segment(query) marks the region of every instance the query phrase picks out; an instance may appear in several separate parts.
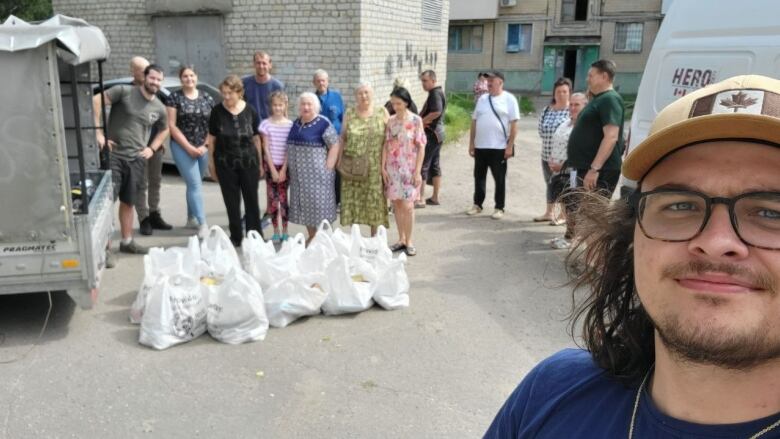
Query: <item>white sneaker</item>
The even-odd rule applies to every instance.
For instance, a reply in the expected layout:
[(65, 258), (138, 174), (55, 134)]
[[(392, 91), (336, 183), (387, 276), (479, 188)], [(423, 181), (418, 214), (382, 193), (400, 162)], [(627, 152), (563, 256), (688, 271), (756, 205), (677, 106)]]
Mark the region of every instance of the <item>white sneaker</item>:
[(185, 228), (190, 229), (199, 230), (200, 225), (198, 220), (194, 217), (188, 217), (185, 227)]
[(466, 213), (466, 215), (473, 216), (478, 214), (482, 212), (482, 208), (476, 205), (474, 205), (464, 213)]
[(203, 240), (204, 239), (208, 236), (209, 232), (209, 227), (207, 224), (203, 224), (198, 226), (198, 235), (199, 239)]
[(504, 216), (504, 210), (502, 209), (495, 209), (494, 213), (491, 216), (491, 218), (495, 220), (499, 220), (503, 218)]

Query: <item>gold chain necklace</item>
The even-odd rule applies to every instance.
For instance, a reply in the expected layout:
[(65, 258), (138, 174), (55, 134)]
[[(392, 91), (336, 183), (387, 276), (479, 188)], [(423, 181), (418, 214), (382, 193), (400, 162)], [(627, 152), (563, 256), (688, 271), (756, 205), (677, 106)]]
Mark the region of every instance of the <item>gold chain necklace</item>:
[[(637, 391), (635, 398), (628, 434), (628, 439), (633, 439), (634, 428), (641, 395), (646, 385), (646, 383), (653, 369), (652, 366), (645, 375)], [(780, 425), (780, 419), (779, 419), (750, 437), (749, 439), (755, 439), (760, 437)]]

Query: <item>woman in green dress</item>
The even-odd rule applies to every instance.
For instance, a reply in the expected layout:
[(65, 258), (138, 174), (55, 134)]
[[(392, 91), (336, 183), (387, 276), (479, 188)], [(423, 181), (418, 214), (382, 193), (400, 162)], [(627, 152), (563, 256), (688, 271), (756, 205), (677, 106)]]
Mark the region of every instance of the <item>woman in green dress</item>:
[(355, 91), (356, 106), (348, 109), (345, 115), (342, 130), (342, 148), (341, 156), (354, 157), (366, 156), (368, 160), (368, 177), (362, 181), (342, 179), (341, 188), (341, 200), (340, 223), (345, 226), (353, 224), (370, 225), (372, 237), (380, 224), (388, 228), (388, 214), (387, 203), (383, 190), (383, 182), (380, 166), (385, 134), (385, 128), (389, 115), (383, 107), (373, 104), (373, 90), (369, 84), (360, 84)]

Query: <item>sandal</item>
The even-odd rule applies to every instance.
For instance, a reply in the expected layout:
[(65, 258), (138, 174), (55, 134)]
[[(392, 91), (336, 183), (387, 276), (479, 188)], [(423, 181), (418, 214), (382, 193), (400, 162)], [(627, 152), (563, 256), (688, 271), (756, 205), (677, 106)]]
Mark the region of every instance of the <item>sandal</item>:
[(415, 203), (414, 206), (415, 209), (419, 209), (424, 208), (426, 207), (426, 203), (422, 202), (420, 203)]
[(389, 247), (392, 252), (394, 252), (406, 250), (406, 248), (407, 248), (405, 244), (399, 242), (394, 244)]
[(439, 201), (435, 201), (431, 198), (427, 198), (425, 201), (425, 204), (428, 205), (436, 206), (440, 205), (440, 203)]
[(405, 246), (405, 252), (407, 256), (411, 257), (416, 255), (417, 254), (416, 249), (414, 246)]
[(548, 222), (553, 220), (553, 218), (548, 216), (543, 216), (545, 215), (533, 218), (533, 222)]

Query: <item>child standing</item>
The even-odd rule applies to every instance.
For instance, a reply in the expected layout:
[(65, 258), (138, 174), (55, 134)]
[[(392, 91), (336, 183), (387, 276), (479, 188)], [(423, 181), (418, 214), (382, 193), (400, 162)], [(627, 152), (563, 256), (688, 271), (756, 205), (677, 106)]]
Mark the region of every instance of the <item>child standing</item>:
[[(262, 140), (264, 155), (264, 166), (270, 178), (266, 177), (267, 189), (267, 212), (272, 217), (273, 231), (272, 242), (278, 242), (288, 240), (288, 227), (287, 168), (287, 138), (293, 122), (287, 118), (288, 106), (288, 97), (283, 91), (275, 91), (269, 97), (272, 115), (260, 123), (259, 128)], [(282, 232), (280, 235), (279, 226), (280, 218), (282, 225)]]

